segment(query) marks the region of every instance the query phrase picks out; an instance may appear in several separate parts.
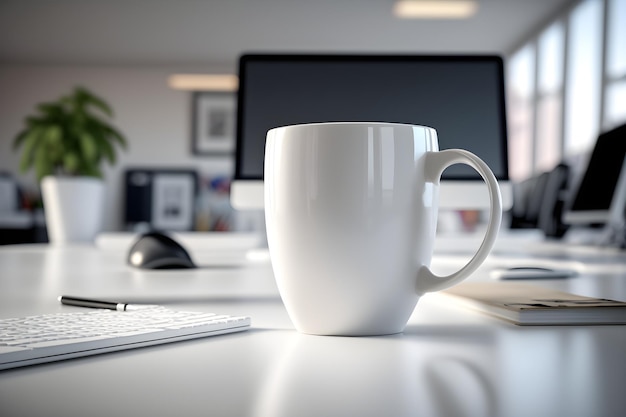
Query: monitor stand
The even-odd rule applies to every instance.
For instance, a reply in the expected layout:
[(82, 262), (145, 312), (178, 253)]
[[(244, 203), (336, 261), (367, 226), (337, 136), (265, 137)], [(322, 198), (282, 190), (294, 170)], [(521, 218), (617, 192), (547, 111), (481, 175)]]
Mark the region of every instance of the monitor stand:
[[(441, 184), (439, 198), (439, 209), (489, 209), (489, 196), (487, 187), (484, 182), (480, 180), (472, 181), (457, 181), (443, 180)], [(264, 186), (262, 180), (234, 180), (231, 184), (231, 190), (230, 199), (232, 207), (238, 210), (262, 210), (264, 207)], [(498, 180), (502, 198), (502, 206), (504, 211), (511, 209), (513, 202), (513, 194), (511, 181)]]

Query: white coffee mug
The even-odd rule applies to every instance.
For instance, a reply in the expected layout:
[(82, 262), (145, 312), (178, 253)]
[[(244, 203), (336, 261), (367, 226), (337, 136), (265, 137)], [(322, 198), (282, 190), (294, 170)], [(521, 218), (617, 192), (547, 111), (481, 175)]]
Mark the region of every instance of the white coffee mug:
[[(471, 152), (457, 149), (439, 151), (436, 131), (429, 127), (389, 123), (344, 122), (295, 125), (271, 129), (267, 135), (264, 178), (266, 226), (271, 262), (281, 297), (297, 330), (303, 333), (326, 335), (382, 335), (402, 332), (421, 294), (446, 288), (460, 282), (474, 272), (487, 257), (495, 241), (502, 217), (501, 198), (496, 178), (486, 164)], [(482, 244), (471, 260), (457, 272), (444, 277), (435, 276), (430, 270), (437, 222), (439, 181), (444, 168), (457, 163), (466, 164), (474, 168), (488, 185), (491, 207), (488, 227)]]

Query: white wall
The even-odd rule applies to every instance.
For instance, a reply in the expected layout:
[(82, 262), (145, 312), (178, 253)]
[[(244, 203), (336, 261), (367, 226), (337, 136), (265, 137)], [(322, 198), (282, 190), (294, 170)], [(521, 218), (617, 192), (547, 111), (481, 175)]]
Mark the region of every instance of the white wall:
[[(19, 154), (12, 151), (13, 138), (22, 129), (24, 117), (33, 113), (37, 103), (56, 99), (78, 85), (85, 86), (104, 99), (112, 106), (115, 116), (112, 123), (127, 137), (129, 144), (128, 152), (120, 152), (116, 167), (103, 166), (106, 184), (105, 230), (123, 230), (123, 169), (130, 166), (157, 167), (178, 167), (195, 168), (200, 172), (208, 175), (219, 174), (232, 174), (233, 166), (232, 157), (205, 157), (193, 156), (191, 152), (191, 92), (171, 90), (167, 85), (168, 76), (176, 71), (168, 68), (138, 67), (25, 66), (3, 65), (0, 69), (0, 170), (8, 171), (17, 176), (20, 183), (27, 187), (36, 188), (36, 181), (33, 172), (24, 175), (19, 173)], [(224, 68), (203, 68), (203, 72), (224, 72)]]

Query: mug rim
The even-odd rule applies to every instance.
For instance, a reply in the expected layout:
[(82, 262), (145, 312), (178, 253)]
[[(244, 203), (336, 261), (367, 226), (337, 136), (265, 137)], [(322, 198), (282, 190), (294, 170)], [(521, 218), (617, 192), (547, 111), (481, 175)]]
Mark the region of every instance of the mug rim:
[(342, 121), (339, 122), (316, 122), (295, 124), (279, 126), (269, 129), (267, 133), (277, 130), (291, 128), (307, 127), (326, 126), (352, 126), (357, 125), (366, 126), (381, 127), (385, 126), (392, 127), (408, 127), (412, 128), (417, 127), (437, 132), (435, 128), (429, 126), (416, 124), (391, 122), (382, 122), (378, 121), (370, 122)]

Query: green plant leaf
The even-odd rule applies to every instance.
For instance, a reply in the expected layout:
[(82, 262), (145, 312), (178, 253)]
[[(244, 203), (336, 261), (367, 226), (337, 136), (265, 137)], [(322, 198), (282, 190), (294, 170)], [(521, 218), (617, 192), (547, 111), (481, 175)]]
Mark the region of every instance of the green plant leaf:
[(62, 105), (58, 103), (40, 103), (37, 107), (40, 112), (43, 113), (46, 118), (51, 119), (57, 119), (64, 116), (64, 109)]
[(95, 165), (92, 165), (84, 167), (84, 169), (81, 169), (81, 175), (83, 175), (100, 178), (102, 177), (102, 173), (99, 168)]
[(99, 132), (99, 133), (95, 135), (96, 143), (98, 147), (100, 155), (107, 159), (112, 166), (116, 163), (116, 159), (115, 150), (109, 141)]
[(50, 161), (45, 148), (40, 146), (36, 151), (35, 157), (34, 159), (35, 171), (38, 181), (41, 181), (42, 178), (48, 175), (54, 175), (54, 168)]
[(123, 136), (114, 128), (110, 126), (106, 126), (105, 129), (107, 133), (107, 135), (113, 137), (122, 148), (126, 149), (128, 145), (127, 146), (127, 142)]
[(40, 117), (36, 117), (30, 116), (25, 119), (25, 123), (29, 128), (33, 128), (37, 126), (40, 126), (46, 123), (48, 121), (45, 119)]
[(63, 159), (63, 163), (62, 165), (65, 172), (70, 175), (75, 175), (77, 172), (80, 164), (80, 160), (78, 156), (75, 152), (69, 152), (64, 155)]
[(18, 134), (14, 139), (12, 147), (14, 151), (18, 149), (23, 143), (30, 132), (27, 128), (19, 133)]
[(99, 109), (103, 113), (109, 117), (113, 117), (113, 112), (111, 108), (104, 100), (92, 93), (84, 87), (76, 87), (76, 94), (81, 96), (82, 100), (84, 100), (85, 105), (90, 104)]
[(92, 163), (97, 161), (98, 157), (98, 147), (95, 139), (88, 131), (84, 131), (80, 133), (79, 138), (80, 147), (83, 155), (85, 156), (86, 162)]
[(58, 125), (49, 125), (45, 131), (45, 136), (47, 143), (51, 146), (57, 146), (61, 144), (62, 134), (62, 128)]
[(20, 162), (20, 172), (25, 172), (29, 170), (33, 164), (35, 152), (40, 142), (43, 135), (42, 134), (43, 129), (38, 127), (28, 131), (27, 135), (23, 138), (23, 147), (24, 147), (22, 155)]
[(61, 159), (64, 152), (63, 135), (63, 131), (61, 127), (57, 125), (52, 125), (47, 127), (42, 135), (45, 142), (45, 146), (48, 153), (48, 157), (50, 164), (55, 165), (59, 164)]

